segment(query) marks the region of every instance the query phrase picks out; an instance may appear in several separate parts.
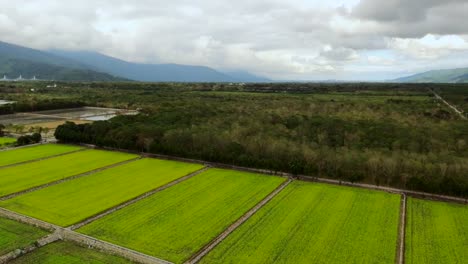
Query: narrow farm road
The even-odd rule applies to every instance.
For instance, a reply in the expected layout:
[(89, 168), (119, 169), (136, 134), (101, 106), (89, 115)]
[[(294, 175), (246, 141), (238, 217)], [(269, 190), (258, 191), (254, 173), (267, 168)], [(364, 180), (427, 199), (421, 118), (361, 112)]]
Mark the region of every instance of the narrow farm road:
[(404, 264), (405, 260), (405, 248), (406, 226), (406, 210), (407, 198), (405, 194), (402, 194), (401, 198), (400, 211), (400, 219), (399, 226), (398, 243), (397, 254), (396, 263), (399, 264)]
[(47, 245), (56, 241), (60, 240), (60, 237), (57, 232), (52, 233), (54, 234), (50, 234), (44, 237), (39, 239), (32, 245), (30, 245), (24, 248), (18, 249), (16, 249), (2, 256), (0, 256), (0, 264), (8, 263), (9, 262), (19, 257), (32, 252), (33, 251), (39, 248)]
[(462, 111), (457, 108), (449, 103), (433, 90), (431, 88), (430, 90), (434, 95), (437, 99), (441, 101), (449, 107), (461, 117), (462, 119), (467, 120), (467, 118)]
[(15, 212), (0, 208), (0, 216), (23, 223), (45, 229), (53, 232), (52, 234), (38, 240), (35, 246), (30, 247), (29, 251), (11, 252), (8, 254), (0, 257), (0, 264), (5, 263), (13, 259), (37, 249), (32, 247), (40, 247), (59, 240), (67, 241), (71, 241), (90, 248), (95, 248), (107, 253), (116, 255), (138, 263), (147, 264), (172, 264), (170, 262), (132, 250), (127, 248), (104, 241), (79, 233), (69, 229), (58, 226), (24, 215)]

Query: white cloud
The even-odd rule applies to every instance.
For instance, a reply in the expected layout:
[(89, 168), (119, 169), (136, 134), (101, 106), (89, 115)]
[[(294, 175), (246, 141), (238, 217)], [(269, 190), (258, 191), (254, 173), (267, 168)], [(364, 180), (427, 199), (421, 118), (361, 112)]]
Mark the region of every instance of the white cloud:
[[(430, 65), (434, 67), (446, 65), (451, 55), (466, 51), (468, 30), (466, 19), (468, 4), (466, 0), (411, 0), (333, 0), (329, 1), (311, 0), (205, 0), (199, 1), (177, 0), (168, 1), (158, 0), (82, 0), (78, 2), (66, 0), (43, 0), (39, 1), (19, 0), (0, 0), (0, 32), (1, 40), (40, 49), (56, 48), (78, 50), (93, 50), (124, 59), (138, 62), (195, 64), (230, 70), (243, 69), (274, 78), (331, 79), (353, 77), (355, 72), (368, 71), (373, 78), (376, 71), (389, 72), (392, 64), (400, 63), (397, 71), (420, 69), (420, 60), (432, 60)], [(362, 55), (374, 50), (395, 51), (392, 58)]]
[(398, 38), (390, 39), (388, 44), (390, 48), (397, 50), (402, 53), (417, 59), (435, 59), (454, 53), (454, 52), (468, 50), (468, 42), (460, 36), (452, 35), (442, 36), (438, 36), (429, 34), (424, 37), (419, 39), (408, 39)]

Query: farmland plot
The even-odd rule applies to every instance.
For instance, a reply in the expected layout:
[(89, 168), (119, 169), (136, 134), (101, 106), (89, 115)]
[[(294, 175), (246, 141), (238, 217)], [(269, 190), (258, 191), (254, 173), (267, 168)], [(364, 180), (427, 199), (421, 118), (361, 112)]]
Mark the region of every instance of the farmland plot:
[(138, 156), (124, 153), (93, 150), (86, 150), (54, 158), (12, 167), (0, 169), (0, 196), (4, 196), (13, 193), (25, 190), (37, 186), (76, 175), (97, 169), (106, 166), (134, 158)]
[(16, 141), (16, 139), (15, 138), (1, 137), (0, 138), (0, 148), (4, 147), (8, 145), (14, 144)]
[(49, 145), (43, 145), (4, 151), (0, 151), (0, 166), (4, 166), (33, 160), (66, 153), (78, 150), (81, 148), (79, 147), (67, 145), (47, 144)]
[(285, 179), (278, 177), (259, 175), (241, 172), (216, 169), (211, 169), (203, 173), (130, 206), (105, 217), (80, 229), (80, 232), (93, 236), (151, 255), (177, 263), (183, 262), (259, 202), (281, 184)]
[(66, 182), (14, 198), (1, 203), (0, 206), (46, 221), (63, 226), (74, 224), (96, 214), (140, 195), (204, 167), (202, 165), (152, 159), (142, 159), (85, 177)]
[(3, 218), (0, 218), (0, 256), (18, 248), (23, 248), (31, 244), (41, 237), (46, 236), (47, 232), (37, 228), (30, 226), (11, 220)]
[(452, 204), (439, 202), (427, 201), (409, 198), (407, 206), (406, 255), (406, 263), (412, 264), (423, 263), (442, 263), (446, 264), (457, 263), (465, 263), (468, 259), (468, 207), (465, 205)]
[(391, 264), (395, 263), (395, 253), (397, 241), (400, 197), (396, 195), (351, 188), (301, 182), (293, 182), (269, 203), (229, 236), (201, 261), (204, 263), (386, 263)]
[(132, 262), (116, 256), (110, 255), (94, 250), (82, 247), (70, 242), (56, 242), (38, 249), (15, 260), (10, 262), (12, 264), (28, 264), (32, 263), (39, 264), (80, 264), (84, 263), (91, 264), (127, 264)]

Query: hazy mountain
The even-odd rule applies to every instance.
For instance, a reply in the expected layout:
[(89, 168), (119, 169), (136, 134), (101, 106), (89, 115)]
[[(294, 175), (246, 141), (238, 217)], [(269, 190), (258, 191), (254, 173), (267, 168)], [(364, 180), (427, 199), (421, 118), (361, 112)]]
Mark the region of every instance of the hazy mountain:
[(31, 78), (35, 75), (37, 79), (58, 80), (81, 81), (107, 81), (130, 80), (150, 82), (268, 82), (268, 79), (256, 76), (249, 73), (240, 71), (227, 74), (220, 72), (208, 67), (171, 64), (146, 64), (132, 63), (94, 52), (83, 52), (63, 51), (55, 50), (46, 52), (7, 43), (0, 41), (0, 79), (4, 75), (10, 78), (18, 78), (21, 74), (23, 78)]
[(460, 69), (455, 69), (435, 70), (422, 73), (414, 75), (393, 80), (395, 82), (420, 83), (468, 83), (468, 68), (458, 68)]
[(174, 64), (149, 64), (133, 63), (118, 59), (95, 52), (81, 51), (68, 51), (52, 50), (51, 52), (59, 56), (77, 61), (90, 67), (96, 70), (138, 81), (153, 82), (268, 82), (268, 79), (256, 76), (246, 72), (223, 73), (208, 67), (200, 66), (194, 66)]
[(139, 81), (152, 82), (232, 82), (236, 80), (232, 77), (207, 67), (199, 66), (193, 66), (173, 64), (146, 64), (132, 63), (94, 52), (80, 51), (81, 52), (71, 51), (59, 51), (55, 50), (51, 52), (59, 56), (75, 60), (94, 69), (130, 79)]
[(225, 72), (225, 74), (226, 74), (241, 82), (261, 83), (273, 82), (270, 79), (252, 74), (248, 72), (242, 71), (234, 71), (232, 72)]
[(45, 52), (2, 42), (0, 42), (0, 78), (5, 75), (10, 78), (16, 78), (21, 75), (24, 78), (31, 78), (34, 76), (39, 79), (74, 81), (111, 81), (122, 80), (121, 78), (117, 78), (106, 73), (97, 72), (78, 62), (64, 58)]

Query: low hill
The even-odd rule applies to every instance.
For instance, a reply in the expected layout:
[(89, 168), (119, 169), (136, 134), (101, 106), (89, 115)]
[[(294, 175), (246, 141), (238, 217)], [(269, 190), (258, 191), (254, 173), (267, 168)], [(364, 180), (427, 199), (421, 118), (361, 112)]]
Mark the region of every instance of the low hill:
[(410, 83), (468, 83), (468, 68), (461, 68), (457, 69), (453, 69), (435, 70), (422, 73), (414, 75), (393, 80), (393, 82)]

